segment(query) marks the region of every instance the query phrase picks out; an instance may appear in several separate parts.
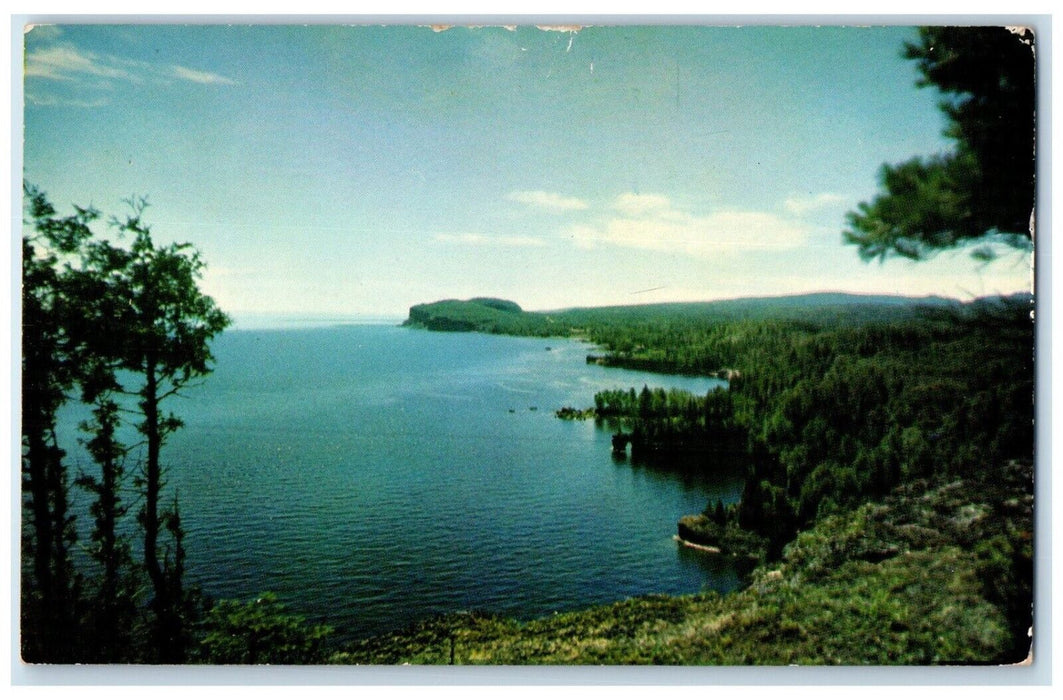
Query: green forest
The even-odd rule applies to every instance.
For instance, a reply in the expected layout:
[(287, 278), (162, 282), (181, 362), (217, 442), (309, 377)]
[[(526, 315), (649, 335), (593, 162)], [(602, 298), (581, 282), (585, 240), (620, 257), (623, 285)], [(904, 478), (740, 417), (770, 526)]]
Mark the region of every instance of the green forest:
[[(158, 245), (146, 220), (147, 199), (132, 198), (127, 213), (107, 220), (114, 235), (100, 233), (102, 213), (89, 206), (61, 214), (41, 188), (24, 185), (22, 267), (20, 651), (25, 663), (230, 664), (555, 664), (1012, 664), (1027, 659), (1032, 649), (1034, 560), (1035, 368), (1034, 298), (1029, 294), (958, 300), (834, 294), (530, 312), (511, 301), (488, 297), (414, 305), (404, 325), (431, 330), (579, 338), (596, 345), (587, 362), (665, 373), (722, 377), (728, 386), (700, 396), (653, 386), (619, 387), (587, 397), (584, 407), (557, 407), (559, 418), (598, 420), (618, 435), (613, 449), (666, 464), (669, 453), (694, 454), (707, 475), (723, 460), (741, 459), (745, 472), (744, 491), (735, 503), (713, 502), (675, 523), (681, 539), (743, 562), (744, 586), (735, 593), (644, 597), (526, 622), (476, 612), (430, 619), (392, 634), (339, 645), (324, 626), (308, 624), (267, 591), (248, 601), (212, 600), (186, 581), (180, 495), (168, 488), (165, 451), (168, 438), (184, 426), (170, 400), (213, 371), (212, 341), (230, 325), (230, 319), (200, 287), (204, 262), (192, 244)], [(939, 88), (954, 152), (882, 166), (879, 193), (850, 213), (841, 239), (867, 261), (895, 256), (920, 261), (944, 250), (968, 250), (974, 264), (992, 264), (995, 243), (1030, 251), (1034, 184), (1032, 38), (1000, 28), (933, 28), (903, 49), (928, 84)], [(80, 437), (94, 464), (86, 471), (71, 464), (56, 438), (57, 415), (71, 402), (90, 407)], [(73, 496), (89, 499), (90, 533), (80, 536), (72, 512)]]
[[(892, 663), (951, 661), (1013, 662), (1024, 659), (1030, 647), (1033, 563), (1034, 333), (1032, 296), (1019, 295), (964, 303), (897, 298), (832, 298), (820, 307), (791, 298), (744, 301), (747, 320), (722, 320), (711, 304), (574, 310), (550, 316), (560, 332), (584, 336), (609, 352), (590, 359), (616, 366), (717, 376), (725, 367), (730, 385), (702, 396), (646, 385), (599, 392), (586, 409), (562, 408), (559, 417), (601, 420), (630, 439), (632, 455), (700, 451), (705, 472), (737, 450), (746, 462), (746, 485), (739, 503), (714, 503), (677, 523), (682, 538), (749, 562), (750, 581), (779, 570), (805, 580), (830, 558), (831, 586), (856, 590), (873, 576), (900, 577), (893, 585), (923, 585), (924, 563), (938, 554), (957, 557), (970, 572), (958, 592), (976, 606), (954, 630), (957, 635), (979, 635), (985, 622), (977, 606), (994, 611), (996, 641), (976, 657), (938, 657), (926, 650), (897, 651)], [(829, 629), (800, 623), (805, 635), (843, 634), (844, 624), (836, 619)], [(847, 593), (852, 615), (863, 615), (868, 601)], [(729, 602), (713, 602), (724, 610), (753, 594), (748, 590)], [(751, 647), (743, 662), (770, 662)], [(872, 656), (842, 656), (839, 662), (869, 663)], [(800, 663), (822, 663), (823, 657), (785, 656)], [(823, 595), (795, 584), (796, 596)], [(507, 327), (513, 333), (535, 326), (530, 322)], [(961, 636), (937, 641), (962, 647)], [(957, 605), (944, 597), (927, 605)]]

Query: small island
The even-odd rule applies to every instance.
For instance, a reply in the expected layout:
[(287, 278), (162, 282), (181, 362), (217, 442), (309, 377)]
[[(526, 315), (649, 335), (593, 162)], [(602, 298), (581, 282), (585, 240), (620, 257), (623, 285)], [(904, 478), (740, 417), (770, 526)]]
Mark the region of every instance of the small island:
[(556, 410), (555, 414), (559, 419), (566, 420), (583, 421), (597, 418), (597, 412), (595, 408), (591, 407), (583, 409), (579, 409), (569, 406)]

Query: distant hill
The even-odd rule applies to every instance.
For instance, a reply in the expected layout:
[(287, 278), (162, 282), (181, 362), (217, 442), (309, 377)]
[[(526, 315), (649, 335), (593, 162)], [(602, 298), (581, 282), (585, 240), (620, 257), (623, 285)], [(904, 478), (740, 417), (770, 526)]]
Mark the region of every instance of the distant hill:
[(514, 313), (521, 313), (522, 309), (518, 304), (512, 301), (502, 299), (487, 297), (478, 297), (469, 300), (469, 303), (483, 306), (505, 312)]
[(812, 322), (829, 325), (880, 320), (894, 320), (933, 309), (958, 311), (965, 306), (961, 302), (936, 296), (914, 297), (891, 295), (865, 295), (834, 292), (784, 296), (744, 298), (703, 302), (687, 302), (618, 306), (575, 308), (536, 312), (524, 311), (513, 301), (484, 297), (465, 300), (450, 299), (413, 306), (403, 325), (441, 331), (472, 331), (502, 334), (546, 336), (580, 334), (590, 327), (603, 325), (689, 321), (718, 322), (772, 318)]
[(545, 323), (539, 315), (525, 312), (514, 302), (502, 299), (481, 297), (468, 300), (456, 300), (452, 299), (417, 305), (410, 308), (409, 316), (403, 325), (438, 331), (483, 332), (504, 334), (543, 335), (536, 330)]

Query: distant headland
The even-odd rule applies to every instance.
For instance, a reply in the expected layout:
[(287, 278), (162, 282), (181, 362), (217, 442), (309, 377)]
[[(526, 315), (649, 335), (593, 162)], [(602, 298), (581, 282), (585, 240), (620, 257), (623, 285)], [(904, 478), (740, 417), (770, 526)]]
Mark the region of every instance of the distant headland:
[(801, 321), (813, 316), (819, 321), (832, 316), (840, 321), (857, 317), (865, 321), (872, 317), (895, 318), (927, 308), (958, 308), (963, 305), (960, 301), (937, 296), (915, 297), (892, 295), (866, 295), (838, 292), (822, 292), (787, 296), (757, 297), (699, 302), (680, 302), (637, 305), (570, 308), (553, 311), (526, 311), (515, 301), (491, 297), (477, 297), (465, 300), (449, 299), (414, 305), (402, 325), (437, 331), (473, 332), (534, 336), (584, 336), (589, 326), (609, 325), (636, 320), (689, 320), (693, 318), (720, 322), (771, 318)]

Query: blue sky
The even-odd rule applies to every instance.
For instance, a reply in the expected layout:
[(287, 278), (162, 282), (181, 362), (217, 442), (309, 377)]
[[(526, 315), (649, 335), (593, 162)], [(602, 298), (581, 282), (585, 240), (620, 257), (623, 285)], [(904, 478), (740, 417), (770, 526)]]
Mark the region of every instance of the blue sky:
[(129, 195), (149, 196), (148, 218), (158, 241), (191, 241), (209, 263), (203, 286), (238, 321), (260, 314), (403, 316), (412, 303), (489, 294), (509, 298), (530, 309), (724, 298), (828, 290), (968, 297), (1030, 289), (1030, 258), (1010, 251), (990, 266), (977, 263), (964, 252), (941, 254), (929, 262), (863, 263), (841, 237), (847, 211), (875, 195), (880, 165), (949, 149), (933, 89), (916, 89), (917, 71), (899, 55), (913, 28), (588, 26), (577, 32), (541, 29), (317, 26), (142, 26), (39, 26), (25, 36), (24, 174), (62, 209), (76, 202), (120, 214)]

